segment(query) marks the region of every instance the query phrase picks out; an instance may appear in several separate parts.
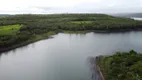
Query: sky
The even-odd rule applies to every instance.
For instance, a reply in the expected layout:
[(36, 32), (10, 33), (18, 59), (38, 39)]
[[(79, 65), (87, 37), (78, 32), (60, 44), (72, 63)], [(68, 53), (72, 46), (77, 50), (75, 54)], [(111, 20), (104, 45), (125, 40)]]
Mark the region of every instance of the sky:
[(142, 12), (142, 0), (1, 0), (0, 3), (0, 14), (45, 14), (62, 13), (122, 13), (129, 12), (127, 13), (134, 12)]

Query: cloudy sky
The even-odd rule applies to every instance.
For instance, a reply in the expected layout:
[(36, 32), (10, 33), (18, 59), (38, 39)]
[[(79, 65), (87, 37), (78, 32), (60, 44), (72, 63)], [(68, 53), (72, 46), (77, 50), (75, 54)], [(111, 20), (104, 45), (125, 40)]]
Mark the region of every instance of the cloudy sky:
[(1, 0), (0, 3), (0, 14), (18, 14), (29, 13), (38, 14), (55, 13), (87, 13), (116, 13), (133, 12), (142, 12), (142, 0)]

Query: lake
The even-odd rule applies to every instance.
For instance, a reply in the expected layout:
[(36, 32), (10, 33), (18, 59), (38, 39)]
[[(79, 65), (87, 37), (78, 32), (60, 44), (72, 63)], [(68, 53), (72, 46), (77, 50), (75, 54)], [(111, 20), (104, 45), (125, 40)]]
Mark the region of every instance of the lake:
[(142, 20), (142, 18), (132, 17), (132, 19), (137, 20)]
[(5, 53), (1, 54), (0, 59), (0, 80), (92, 80), (92, 75), (91, 66), (88, 59), (91, 57), (94, 57), (100, 55), (110, 55), (117, 51), (128, 51), (132, 49), (136, 50), (138, 52), (142, 52), (142, 32), (138, 31), (131, 31), (133, 32), (117, 33), (95, 33), (91, 32), (84, 34), (71, 34), (59, 33), (59, 34), (52, 36), (55, 38), (43, 40), (30, 44), (26, 46), (15, 49)]

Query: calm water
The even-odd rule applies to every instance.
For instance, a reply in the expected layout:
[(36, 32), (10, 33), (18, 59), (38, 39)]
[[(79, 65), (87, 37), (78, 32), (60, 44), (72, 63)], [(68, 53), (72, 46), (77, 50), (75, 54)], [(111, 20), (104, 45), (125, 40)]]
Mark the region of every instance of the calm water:
[(142, 18), (133, 17), (134, 20), (142, 20)]
[(128, 51), (131, 49), (133, 49), (139, 52), (142, 52), (142, 32), (137, 32), (117, 33), (110, 33), (104, 34), (89, 32), (91, 33), (83, 34), (66, 34), (60, 33), (57, 35), (55, 35), (53, 39), (42, 40), (24, 47), (19, 48), (15, 50), (13, 50), (1, 55), (0, 60), (0, 80), (91, 80), (92, 75), (92, 71), (90, 69), (90, 65), (88, 61), (88, 58), (93, 56), (94, 57), (100, 55), (110, 55), (117, 51)]

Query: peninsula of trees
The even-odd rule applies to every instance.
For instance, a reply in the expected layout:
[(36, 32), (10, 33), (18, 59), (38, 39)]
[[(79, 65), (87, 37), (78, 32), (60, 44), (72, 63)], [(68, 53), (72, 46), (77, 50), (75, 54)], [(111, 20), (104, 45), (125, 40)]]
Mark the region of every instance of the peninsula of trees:
[(140, 53), (135, 52), (137, 51), (132, 50), (129, 52), (115, 52), (117, 53), (111, 56), (102, 56), (95, 58), (97, 59), (97, 63), (100, 68), (102, 73), (103, 73), (103, 75), (105, 78), (105, 80), (142, 80), (142, 54)]

